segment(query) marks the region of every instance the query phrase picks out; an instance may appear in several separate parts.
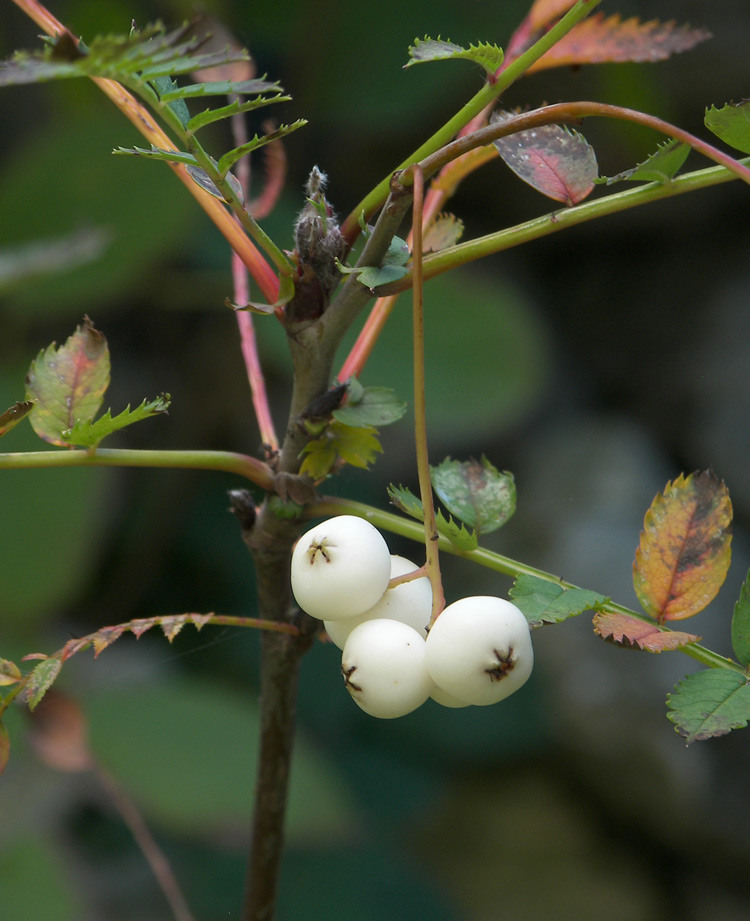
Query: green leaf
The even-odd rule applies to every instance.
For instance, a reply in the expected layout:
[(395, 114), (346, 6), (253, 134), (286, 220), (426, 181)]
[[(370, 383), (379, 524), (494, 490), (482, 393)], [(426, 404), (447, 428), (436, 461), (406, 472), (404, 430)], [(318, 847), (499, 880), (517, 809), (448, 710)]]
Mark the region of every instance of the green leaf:
[(396, 281), (408, 274), (408, 268), (397, 265), (384, 265), (381, 267), (358, 267), (350, 268), (338, 263), (339, 270), (344, 274), (355, 274), (358, 281), (366, 287), (373, 293), (378, 286), (388, 284)]
[(622, 172), (612, 177), (597, 177), (594, 183), (610, 185), (619, 181), (668, 182), (675, 176), (684, 163), (690, 151), (690, 146), (685, 143), (681, 143), (672, 138), (658, 145), (657, 151), (649, 155), (645, 161), (630, 169)]
[[(178, 85), (170, 76), (159, 76), (152, 80), (153, 87), (159, 97), (162, 104), (166, 103), (178, 119), (183, 128), (186, 127), (190, 119), (190, 113), (186, 104), (183, 99), (174, 96), (175, 91), (179, 89)], [(167, 98), (171, 95), (173, 100)]]
[(517, 577), (509, 593), (513, 601), (521, 610), (527, 618), (531, 626), (539, 626), (546, 623), (558, 623), (589, 610), (598, 610), (610, 600), (595, 592), (578, 588), (565, 588), (557, 583), (544, 580), (532, 575), (522, 575)]
[(127, 426), (158, 414), (166, 413), (170, 404), (170, 394), (164, 394), (149, 403), (144, 399), (140, 405), (133, 410), (129, 406), (118, 415), (112, 418), (111, 409), (93, 423), (91, 420), (79, 421), (68, 431), (62, 434), (67, 444), (85, 447), (93, 447), (97, 445), (106, 437), (116, 431)]
[(377, 427), (387, 425), (395, 422), (403, 416), (407, 408), (407, 404), (397, 396), (391, 388), (375, 387), (362, 388), (358, 385), (361, 391), (355, 398), (350, 390), (347, 404), (340, 408), (333, 411), (332, 415), (337, 420), (348, 426), (372, 426)]
[(17, 402), (11, 407), (2, 413), (0, 413), (0, 437), (4, 435), (16, 426), (33, 409), (35, 402), (26, 400), (28, 401)]
[(705, 121), (706, 127), (722, 140), (731, 146), (745, 153), (750, 153), (750, 100), (744, 100), (739, 104), (727, 104), (719, 109), (713, 106), (706, 110)]
[(5, 725), (0, 720), (0, 776), (3, 772), (8, 762), (10, 754), (10, 739)]
[[(186, 169), (193, 181), (210, 194), (224, 202), (228, 197), (217, 186), (206, 170), (196, 166), (188, 165)], [(244, 203), (244, 191), (241, 183), (232, 172), (228, 172), (223, 178), (228, 184), (237, 199), (240, 203)]]
[(180, 86), (173, 83), (173, 88), (161, 95), (162, 101), (169, 102), (178, 99), (200, 98), (204, 96), (231, 95), (255, 95), (269, 90), (277, 92), (281, 92), (281, 86), (277, 83), (272, 84), (262, 80), (253, 79), (244, 81), (212, 81)]
[(731, 628), (732, 644), (735, 655), (740, 663), (747, 667), (750, 666), (750, 570), (741, 589), (739, 598), (734, 607)]
[(26, 699), (30, 710), (34, 710), (56, 679), (62, 667), (62, 661), (54, 656), (41, 661), (29, 674), (29, 679), (26, 688)]
[(391, 483), (387, 488), (388, 495), (392, 504), (402, 512), (410, 516), (419, 520), (423, 520), (423, 512), (421, 500), (416, 496), (407, 488), (402, 486), (396, 487)]
[(398, 236), (394, 236), (389, 245), (383, 260), (383, 265), (405, 266), (409, 260), (410, 256), (410, 252), (409, 247), (406, 241)]
[(465, 59), (482, 66), (488, 74), (493, 74), (500, 67), (503, 61), (503, 50), (496, 45), (485, 43), (480, 43), (464, 48), (449, 41), (445, 41), (440, 38), (434, 39), (427, 37), (421, 40), (417, 38), (408, 51), (410, 59), (404, 67), (429, 61), (457, 59)]
[(499, 472), (483, 455), (480, 461), (454, 461), (447, 457), (439, 466), (431, 468), (431, 479), (434, 490), (449, 511), (480, 534), (493, 532), (507, 522), (516, 510), (516, 489), (513, 475), (508, 472)]
[(334, 420), (327, 427), (321, 436), (307, 443), (301, 453), (304, 459), (300, 468), (300, 474), (310, 476), (315, 482), (324, 478), (331, 472), (338, 459), (361, 469), (367, 469), (382, 449), (375, 429), (369, 426), (353, 427)]
[(152, 145), (150, 149), (137, 147), (131, 148), (117, 147), (112, 152), (116, 155), (126, 155), (139, 156), (162, 161), (180, 163), (197, 167), (197, 162), (195, 158), (192, 154), (181, 151), (176, 151), (158, 148)]
[(187, 129), (190, 133), (194, 133), (207, 125), (222, 119), (229, 118), (242, 113), (247, 112), (268, 104), (290, 101), (291, 97), (280, 92), (276, 95), (270, 96), (259, 96), (244, 102), (237, 100), (228, 105), (213, 109), (208, 109), (192, 117), (187, 124)]
[(677, 684), (673, 692), (667, 696), (668, 717), (675, 725), (676, 729), (689, 743), (726, 734), (734, 729), (745, 727), (750, 719), (750, 686), (746, 677), (732, 670), (716, 668), (703, 670), (688, 676)]
[(0, 686), (5, 686), (17, 683), (22, 677), (21, 673), (17, 665), (12, 661), (0, 658)]
[(277, 301), (270, 305), (260, 302), (250, 302), (243, 305), (238, 305), (228, 299), (224, 303), (235, 311), (242, 310), (248, 310), (256, 314), (267, 315), (271, 315), (275, 312), (276, 308), (283, 306), (291, 300), (294, 295), (295, 291), (293, 280), (290, 276), (282, 274), (279, 278), (279, 295)]
[[(467, 530), (463, 524), (445, 516), (439, 509), (435, 516), (435, 522), (438, 533), (450, 540), (458, 548), (465, 551), (471, 551), (477, 548), (478, 544), (477, 534)], [(391, 502), (401, 511), (421, 521), (423, 520), (423, 508), (421, 500), (407, 488), (402, 486), (394, 487), (391, 483), (387, 490)]]
[(282, 125), (275, 130), (263, 135), (256, 135), (248, 142), (226, 153), (219, 159), (218, 166), (220, 175), (225, 175), (236, 162), (252, 152), (274, 141), (284, 137), (307, 124), (307, 119), (299, 119), (289, 125)]
[(37, 405), (30, 419), (34, 431), (44, 440), (57, 445), (68, 445), (63, 433), (68, 431), (78, 422), (91, 420), (99, 408), (109, 383), (110, 367), (109, 352), (105, 338), (86, 317), (84, 322), (59, 350), (54, 343), (40, 353), (31, 366), (26, 378), (27, 398), (36, 401)]

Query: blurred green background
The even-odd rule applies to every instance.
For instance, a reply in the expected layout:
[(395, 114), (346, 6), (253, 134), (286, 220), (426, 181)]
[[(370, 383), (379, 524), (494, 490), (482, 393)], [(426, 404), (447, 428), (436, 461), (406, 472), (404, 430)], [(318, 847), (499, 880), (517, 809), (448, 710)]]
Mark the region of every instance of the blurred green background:
[[(300, 728), (279, 919), (489, 921), (498, 917), (625, 921), (733, 921), (746, 918), (749, 864), (748, 737), (742, 733), (686, 748), (665, 717), (664, 696), (692, 665), (688, 658), (627, 653), (602, 644), (584, 618), (534, 635), (538, 664), (528, 687), (501, 707), (449, 711), (430, 704), (400, 721), (377, 722), (356, 709), (342, 689), (335, 649), (319, 645), (303, 663)], [(434, 281), (426, 290), (430, 346), (428, 391), (432, 459), (481, 454), (517, 475), (519, 511), (487, 545), (633, 605), (630, 567), (644, 513), (654, 494), (681, 471), (712, 468), (727, 481), (736, 508), (734, 563), (720, 600), (691, 626), (712, 648), (729, 655), (729, 616), (748, 567), (750, 342), (747, 189), (733, 183), (567, 231)], [(174, 398), (169, 415), (130, 429), (116, 443), (136, 447), (208, 447), (256, 453), (259, 448), (233, 315), (222, 305), (232, 286), (226, 244), (163, 165), (111, 157), (112, 148), (140, 143), (133, 129), (91, 84), (71, 82), (0, 91), (0, 317), (0, 409), (20, 399), (30, 360), (51, 341), (63, 342), (87, 313), (109, 338), (114, 375), (106, 403), (115, 411), (167, 390)], [(136, 617), (191, 611), (253, 615), (253, 573), (225, 492), (242, 484), (222, 474), (135, 470), (5, 471), (0, 479), (0, 657), (55, 650), (71, 637)], [(185, 630), (170, 647), (159, 635), (123, 638), (96, 661), (86, 652), (66, 665), (59, 685), (84, 706), (97, 755), (140, 806), (184, 885), (198, 921), (237, 917), (250, 812), (257, 706), (258, 639), (249, 630)], [(311, 123), (288, 140), (289, 177), (281, 204), (263, 226), (286, 248), (306, 175), (314, 164), (330, 174), (329, 197), (342, 215), (479, 86), (479, 73), (460, 61), (401, 70), (409, 43), (423, 34), (503, 44), (526, 10), (526, 0), (363, 4), (206, 0), (204, 8), (224, 21), (294, 98), (271, 114), (286, 122), (305, 116)], [(92, 776), (59, 774), (40, 763), (26, 742), (21, 710), (11, 713), (12, 758), (0, 785), (0, 916), (22, 921), (158, 921), (169, 913), (139, 853)], [(643, 3), (605, 3), (604, 11), (691, 22), (711, 29), (715, 39), (670, 62), (551, 71), (513, 86), (508, 106), (589, 98), (640, 107), (702, 134), (702, 110), (747, 95), (750, 10), (742, 0)], [(468, 181), (451, 204), (473, 236), (547, 212), (549, 204), (497, 162)], [(51, 10), (84, 39), (158, 18), (176, 24), (194, 11), (188, 2), (60, 0)], [(383, 433), (384, 454), (371, 475), (347, 470), (331, 489), (385, 507), (388, 482), (417, 485), (408, 419)], [(364, 379), (410, 395), (409, 309), (402, 301)], [(632, 127), (593, 122), (584, 126), (605, 176), (629, 167), (655, 149), (656, 138)], [(280, 330), (271, 319), (257, 324), (277, 423), (283, 426), (289, 367)], [(504, 593), (507, 581), (446, 558), (446, 594)], [(0, 54), (36, 45), (38, 28), (8, 1), (3, 6)], [(21, 269), (26, 246), (49, 242), (45, 276)], [(6, 451), (40, 447), (26, 423), (2, 440)], [(419, 549), (393, 539), (392, 551), (418, 555)]]

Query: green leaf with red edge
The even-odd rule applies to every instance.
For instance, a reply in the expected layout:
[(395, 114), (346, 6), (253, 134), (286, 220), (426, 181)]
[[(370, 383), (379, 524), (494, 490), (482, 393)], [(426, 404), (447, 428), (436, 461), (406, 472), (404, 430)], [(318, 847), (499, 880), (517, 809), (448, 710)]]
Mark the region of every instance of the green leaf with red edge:
[(656, 496), (644, 519), (644, 526), (633, 566), (634, 589), (644, 610), (660, 622), (690, 617), (704, 609), (717, 594), (727, 574), (731, 557), (731, 530), (732, 508), (727, 488), (710, 470), (679, 477), (666, 485), (664, 493)]
[(447, 458), (439, 465), (431, 468), (431, 479), (434, 490), (450, 513), (481, 534), (494, 532), (511, 518), (516, 509), (516, 489), (513, 475), (506, 471), (501, 473), (483, 455), (481, 460), (457, 461)]
[(734, 608), (731, 627), (732, 645), (736, 658), (746, 667), (750, 666), (750, 570), (741, 589), (739, 598)]
[(667, 696), (668, 717), (675, 725), (676, 729), (689, 743), (723, 735), (734, 729), (744, 728), (750, 719), (750, 685), (746, 676), (729, 669), (718, 668), (703, 670), (688, 676), (678, 683), (672, 693)]
[(2, 774), (9, 760), (10, 752), (10, 741), (7, 729), (4, 724), (0, 721), (0, 774)]
[(18, 402), (4, 412), (0, 414), (0, 436), (4, 435), (17, 425), (33, 408), (36, 403), (28, 401)]
[[(557, 125), (547, 125), (513, 134), (494, 141), (494, 145), (506, 165), (522, 180), (549, 198), (571, 206), (585, 199), (592, 190), (598, 174), (598, 166), (594, 150), (580, 134), (568, 128)], [(492, 122), (501, 122), (509, 117), (508, 113), (497, 113)]]
[(110, 379), (110, 358), (106, 340), (87, 317), (70, 338), (58, 349), (54, 343), (40, 353), (31, 366), (26, 378), (27, 398), (36, 401), (37, 405), (30, 419), (33, 429), (42, 439), (56, 445), (68, 445), (64, 435), (79, 421), (91, 421), (99, 408)]
[(609, 599), (595, 592), (579, 588), (567, 588), (557, 583), (531, 575), (520, 575), (515, 580), (510, 590), (509, 595), (513, 602), (522, 612), (533, 628), (544, 624), (559, 623), (588, 610), (595, 610), (608, 603)]
[(0, 686), (5, 686), (14, 684), (18, 682), (22, 676), (20, 670), (16, 664), (12, 661), (0, 658)]
[(527, 73), (555, 67), (602, 63), (625, 62), (652, 62), (669, 58), (672, 54), (684, 52), (711, 37), (706, 29), (677, 25), (674, 21), (662, 22), (655, 20), (643, 22), (634, 17), (623, 20), (618, 13), (607, 17), (604, 13), (598, 12), (577, 24), (528, 69)]
[(616, 182), (625, 180), (630, 181), (655, 182), (665, 183), (671, 180), (683, 165), (690, 151), (688, 144), (678, 142), (674, 139), (669, 139), (663, 143), (659, 144), (657, 150), (653, 153), (643, 162), (612, 177), (600, 177), (595, 180), (596, 184), (603, 184), (610, 185)]
[(731, 146), (745, 153), (750, 153), (750, 100), (744, 100), (737, 104), (727, 104), (719, 109), (713, 106), (707, 109), (705, 116), (705, 125), (712, 133)]
[(29, 708), (33, 711), (57, 678), (62, 666), (62, 661), (56, 657), (50, 657), (42, 660), (27, 676), (26, 697)]
[(655, 653), (674, 650), (699, 641), (702, 637), (688, 633), (661, 629), (658, 625), (622, 613), (598, 612), (593, 619), (594, 632), (606, 641), (618, 646)]

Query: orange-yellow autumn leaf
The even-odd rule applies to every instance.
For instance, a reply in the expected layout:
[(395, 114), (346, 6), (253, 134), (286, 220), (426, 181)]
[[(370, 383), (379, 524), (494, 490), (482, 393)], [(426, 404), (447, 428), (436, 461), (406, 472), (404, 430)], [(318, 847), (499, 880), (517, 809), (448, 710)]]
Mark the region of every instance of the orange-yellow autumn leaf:
[(551, 25), (560, 18), (574, 6), (577, 0), (535, 0), (527, 16), (527, 21), (533, 30), (541, 30)]
[(616, 645), (656, 653), (673, 650), (700, 640), (699, 636), (688, 633), (661, 629), (656, 625), (625, 614), (598, 612), (593, 619), (595, 633), (607, 641)]
[(580, 22), (545, 54), (529, 68), (528, 73), (554, 67), (613, 62), (652, 62), (666, 59), (673, 54), (687, 51), (711, 36), (705, 29), (677, 25), (674, 21), (662, 22), (655, 20), (643, 22), (634, 17), (623, 21), (618, 14), (607, 17), (602, 13), (595, 13), (591, 17)]
[(644, 610), (660, 622), (690, 617), (705, 608), (716, 595), (726, 576), (730, 564), (732, 506), (726, 486), (710, 470), (679, 477), (667, 485), (663, 494), (657, 495), (645, 517), (643, 530), (633, 566), (633, 575), (635, 591)]

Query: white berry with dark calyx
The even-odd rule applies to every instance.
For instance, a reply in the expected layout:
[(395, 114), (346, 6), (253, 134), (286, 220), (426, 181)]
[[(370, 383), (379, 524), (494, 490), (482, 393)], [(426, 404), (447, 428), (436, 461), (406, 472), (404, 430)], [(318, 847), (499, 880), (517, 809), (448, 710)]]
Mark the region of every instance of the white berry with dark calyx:
[(390, 577), (390, 553), (384, 538), (374, 526), (364, 519), (354, 516), (344, 515), (329, 519), (315, 526), (302, 535), (294, 549), (291, 562), (291, 584), (296, 603), (309, 615), (322, 620), (335, 620), (357, 616), (375, 605), (386, 591)]
[(410, 713), (425, 702), (433, 688), (433, 682), (425, 666), (426, 642), (417, 631), (408, 625), (390, 619), (373, 619), (359, 624), (350, 634), (344, 646), (341, 669), (347, 689), (358, 706), (371, 716), (387, 719), (396, 718)]
[(460, 701), (475, 705), (489, 705), (508, 697), (526, 682), (533, 668), (533, 650), (528, 622), (520, 610), (507, 600), (492, 596), (470, 596), (455, 602), (445, 608), (431, 627), (426, 643), (426, 662), (428, 670), (438, 688)]
[[(425, 638), (431, 616), (432, 600), (432, 590), (429, 580), (425, 575), (416, 579), (402, 583), (388, 589), (373, 607), (358, 616), (341, 620), (326, 620), (324, 625), (329, 639), (342, 650), (350, 632), (359, 624), (367, 620), (382, 618), (396, 620), (411, 626)], [(391, 555), (390, 579), (415, 571), (419, 568), (414, 562), (397, 555)]]

